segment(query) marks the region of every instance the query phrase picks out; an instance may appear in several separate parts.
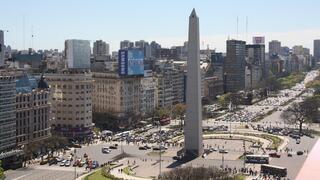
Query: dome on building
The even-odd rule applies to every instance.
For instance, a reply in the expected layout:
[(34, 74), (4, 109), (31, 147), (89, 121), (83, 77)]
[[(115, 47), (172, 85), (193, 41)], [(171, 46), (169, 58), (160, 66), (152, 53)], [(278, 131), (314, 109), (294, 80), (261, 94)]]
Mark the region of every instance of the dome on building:
[(42, 74), (41, 77), (38, 83), (38, 88), (41, 89), (48, 89), (49, 87), (46, 81), (45, 82), (45, 78)]

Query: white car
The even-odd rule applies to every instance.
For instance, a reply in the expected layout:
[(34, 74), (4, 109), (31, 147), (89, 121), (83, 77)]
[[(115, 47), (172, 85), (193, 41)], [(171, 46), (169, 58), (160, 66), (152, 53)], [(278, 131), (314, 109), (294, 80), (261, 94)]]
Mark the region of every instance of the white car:
[(60, 166), (65, 166), (66, 162), (67, 162), (67, 160), (63, 160), (60, 162)]

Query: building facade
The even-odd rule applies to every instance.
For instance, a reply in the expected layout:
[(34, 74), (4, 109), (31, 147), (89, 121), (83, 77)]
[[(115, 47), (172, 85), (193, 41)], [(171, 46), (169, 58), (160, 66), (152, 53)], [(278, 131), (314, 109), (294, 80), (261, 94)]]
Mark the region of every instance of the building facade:
[(316, 61), (319, 61), (320, 59), (320, 39), (316, 39), (318, 40), (314, 40), (314, 50), (313, 48), (314, 53), (313, 54)]
[(93, 47), (93, 55), (94, 57), (101, 56), (109, 55), (110, 54), (109, 49), (110, 47), (108, 46), (110, 45), (105, 42), (101, 40), (98, 40), (94, 42)]
[(16, 143), (16, 104), (15, 100), (16, 92), (16, 88), (15, 77), (12, 75), (8, 75), (7, 71), (3, 73), (0, 72), (0, 152), (6, 152), (4, 151), (10, 150), (15, 147)]
[(158, 101), (157, 97), (157, 80), (154, 76), (153, 78), (152, 70), (147, 76), (146, 72), (144, 78), (141, 79), (141, 84), (140, 103), (140, 110), (143, 114), (145, 116), (151, 115), (154, 111), (157, 106)]
[(48, 101), (49, 99), (49, 88), (42, 76), (38, 83), (34, 77), (29, 76), (26, 74), (22, 74), (17, 77), (16, 88), (16, 141), (18, 146), (24, 145), (46, 139), (51, 136), (50, 131), (49, 116), (50, 106)]
[(245, 41), (233, 40), (228, 40), (227, 43), (227, 54), (226, 59), (224, 65), (224, 72), (226, 87), (226, 91), (229, 92), (236, 92), (245, 88), (245, 67), (246, 63), (245, 58), (246, 49), (246, 45)]
[(0, 32), (0, 67), (4, 66), (5, 49), (4, 42), (4, 33), (1, 29)]
[(141, 77), (120, 77), (117, 73), (112, 73), (94, 72), (93, 75), (94, 82), (93, 85), (93, 93), (94, 95), (92, 100), (93, 104), (93, 111), (99, 113), (108, 113), (120, 118), (128, 115), (129, 114), (140, 114), (140, 95), (141, 91), (140, 87), (141, 83)]
[(276, 40), (271, 40), (273, 41), (269, 42), (269, 56), (274, 55), (279, 55), (281, 52), (281, 42)]
[(93, 81), (91, 72), (86, 71), (74, 70), (70, 69), (59, 73), (53, 74), (46, 74), (46, 78), (48, 83), (51, 90), (50, 96), (51, 108), (50, 115), (52, 128), (56, 133), (61, 134), (67, 137), (72, 138), (82, 138), (87, 136), (91, 134), (92, 125), (92, 93)]
[(70, 40), (66, 40), (65, 43), (65, 55), (67, 62), (67, 67), (71, 69), (89, 69), (90, 67), (90, 56), (91, 52), (90, 43), (88, 40), (79, 40), (74, 39)]

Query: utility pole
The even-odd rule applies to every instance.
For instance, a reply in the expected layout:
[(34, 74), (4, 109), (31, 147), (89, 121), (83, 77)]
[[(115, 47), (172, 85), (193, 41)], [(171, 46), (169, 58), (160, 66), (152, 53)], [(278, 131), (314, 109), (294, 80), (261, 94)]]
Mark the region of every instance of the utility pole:
[(161, 124), (159, 124), (159, 137), (160, 141), (159, 148), (160, 149), (159, 156), (159, 177), (161, 174), (161, 153), (162, 149), (161, 151), (162, 147), (161, 149), (162, 142), (161, 129)]
[[(74, 174), (74, 179), (77, 179), (76, 167), (75, 165)], [(74, 161), (76, 161), (76, 149), (74, 149)]]
[(243, 168), (245, 169), (246, 155), (245, 141), (244, 139), (243, 142), (243, 147), (244, 151), (243, 155), (244, 159), (243, 164)]

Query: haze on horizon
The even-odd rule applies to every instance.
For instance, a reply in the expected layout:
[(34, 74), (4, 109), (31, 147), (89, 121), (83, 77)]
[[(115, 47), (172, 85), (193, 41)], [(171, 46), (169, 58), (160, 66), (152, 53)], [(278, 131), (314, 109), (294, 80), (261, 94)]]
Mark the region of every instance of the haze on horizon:
[[(131, 41), (142, 40), (151, 41), (155, 40), (164, 47), (170, 47), (176, 45), (182, 45), (187, 39), (188, 16), (191, 10), (195, 7), (200, 20), (200, 29), (201, 49), (206, 48), (208, 44), (211, 49), (224, 52), (226, 45), (225, 41), (229, 38), (247, 40), (250, 44), (253, 35), (266, 36), (266, 42), (276, 39), (281, 41), (284, 46), (302, 45), (313, 50), (313, 39), (320, 39), (320, 24), (315, 21), (320, 18), (318, 11), (320, 2), (313, 0), (300, 1), (284, 0), (280, 1), (272, 0), (265, 2), (255, 2), (248, 0), (237, 2), (231, 0), (219, 1), (211, 1), (207, 0), (199, 2), (193, 1), (173, 1), (167, 0), (151, 2), (147, 0), (133, 1), (128, 0), (124, 1), (74, 0), (65, 1), (61, 0), (49, 1), (31, 0), (27, 1), (11, 0), (1, 2), (1, 10), (4, 15), (1, 19), (0, 29), (10, 31), (5, 33), (5, 44), (19, 50), (31, 47), (35, 49), (63, 49), (65, 39), (84, 39), (92, 41), (101, 39), (109, 43), (112, 51), (118, 50), (120, 41), (126, 39)], [(246, 17), (248, 17), (248, 32), (246, 35)], [(237, 36), (237, 16), (239, 24)]]

